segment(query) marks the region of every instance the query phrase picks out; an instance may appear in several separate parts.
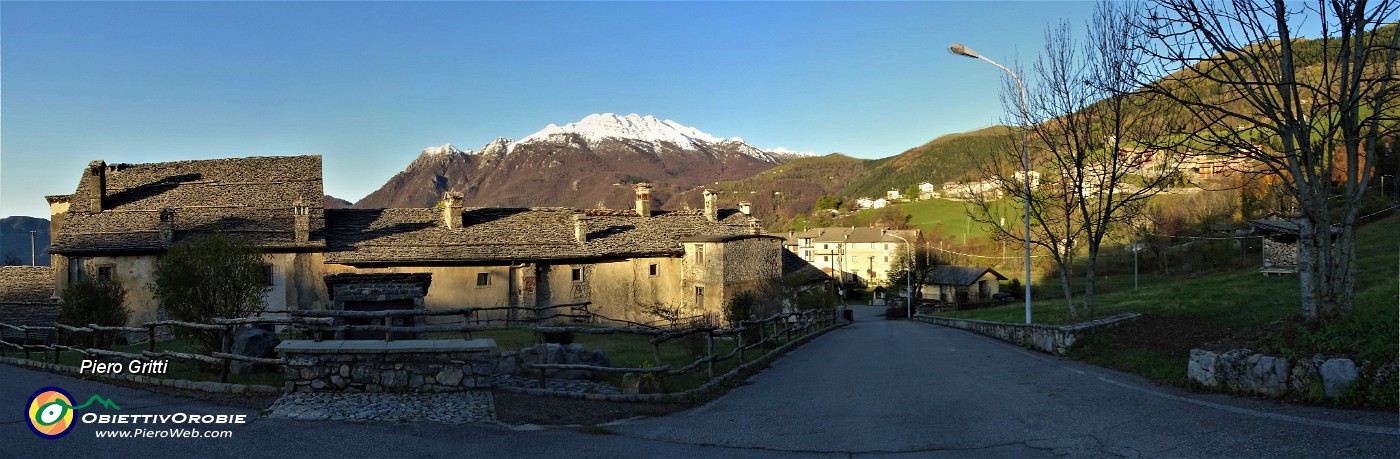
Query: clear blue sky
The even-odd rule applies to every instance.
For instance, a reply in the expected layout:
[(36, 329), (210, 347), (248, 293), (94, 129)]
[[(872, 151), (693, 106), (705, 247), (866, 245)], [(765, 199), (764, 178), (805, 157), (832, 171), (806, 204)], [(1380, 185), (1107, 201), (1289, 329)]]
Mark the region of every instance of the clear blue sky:
[(323, 154), (326, 193), (353, 201), (376, 189), (426, 147), (448, 143), (474, 150), (497, 137), (522, 138), (552, 123), (563, 125), (593, 113), (651, 114), (721, 137), (742, 137), (755, 146), (873, 158), (892, 156), (944, 134), (967, 131), (1001, 122), (998, 69), (945, 51), (956, 40), (1006, 64), (1040, 50), (1045, 28), (1061, 17), (1084, 25), (1094, 6), (1089, 2), (755, 3), (280, 3), (4, 3), (0, 3), (0, 215), (49, 216), (43, 195), (72, 193), (84, 165), (92, 159), (131, 163), (257, 155)]

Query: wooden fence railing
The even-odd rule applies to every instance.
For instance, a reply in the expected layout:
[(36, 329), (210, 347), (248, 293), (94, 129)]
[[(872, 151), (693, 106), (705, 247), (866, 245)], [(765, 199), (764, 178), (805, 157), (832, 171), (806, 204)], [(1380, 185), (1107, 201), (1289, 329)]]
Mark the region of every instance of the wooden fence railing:
[[(661, 362), (660, 348), (663, 343), (696, 334), (705, 334), (705, 352), (688, 365), (673, 369), (666, 365), (626, 368), (570, 364), (526, 364), (525, 368), (539, 371), (542, 386), (547, 370), (583, 370), (608, 373), (633, 373), (652, 374), (660, 378), (680, 375), (696, 370), (703, 365), (708, 376), (713, 379), (715, 363), (737, 357), (741, 364), (750, 350), (773, 343), (791, 342), (796, 334), (835, 322), (835, 311), (825, 310), (782, 313), (765, 318), (737, 323), (728, 328), (704, 325), (680, 329), (661, 327), (605, 317), (587, 310), (589, 303), (574, 303), (537, 308), (490, 307), (435, 310), (342, 311), (336, 310), (296, 311), (268, 311), (263, 314), (285, 314), (289, 317), (217, 318), (207, 324), (170, 320), (147, 322), (138, 327), (101, 326), (94, 324), (82, 327), (59, 324), (48, 326), (16, 325), (0, 322), (0, 328), (23, 333), (24, 340), (16, 344), (0, 338), (0, 356), (16, 348), (29, 360), (37, 350), (58, 364), (61, 352), (66, 351), (85, 355), (148, 361), (157, 358), (172, 358), (220, 366), (220, 382), (227, 382), (231, 363), (237, 361), (273, 365), (286, 365), (285, 359), (243, 356), (232, 353), (232, 340), (236, 329), (242, 326), (282, 325), (311, 333), (314, 340), (321, 341), (327, 331), (339, 337), (350, 331), (383, 332), (385, 341), (391, 341), (394, 333), (461, 332), (467, 340), (474, 331), (505, 328), (507, 324), (530, 324), (527, 328), (536, 334), (537, 342), (544, 343), (544, 333), (612, 334), (620, 333), (650, 336), (654, 362)], [(221, 350), (206, 355), (155, 349), (158, 338), (169, 327), (221, 332)], [(133, 344), (147, 343), (147, 349), (138, 354), (77, 345), (85, 335), (90, 343), (105, 343), (130, 334), (142, 334)], [(450, 324), (392, 325), (395, 319), (458, 316), (462, 321)], [(511, 310), (512, 315), (525, 309), (531, 317), (510, 319), (505, 322), (479, 319), (479, 312)], [(724, 355), (715, 354), (715, 338), (735, 336), (736, 347)], [(346, 318), (378, 320), (378, 325), (351, 325), (343, 323)], [(35, 345), (35, 332), (48, 332), (53, 337)], [(757, 330), (758, 341), (745, 343), (745, 331)], [(548, 324), (548, 320), (568, 319), (569, 325)], [(597, 326), (597, 322), (619, 324), (623, 326)], [(567, 308), (565, 313), (553, 311)]]

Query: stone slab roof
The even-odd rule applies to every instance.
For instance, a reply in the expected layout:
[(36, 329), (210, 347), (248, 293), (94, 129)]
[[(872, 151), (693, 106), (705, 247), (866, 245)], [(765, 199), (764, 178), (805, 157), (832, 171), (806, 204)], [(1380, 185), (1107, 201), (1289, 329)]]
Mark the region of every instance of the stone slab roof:
[[(55, 297), (55, 280), (53, 268), (47, 267), (12, 266), (0, 267), (0, 322), (18, 326), (22, 325), (49, 326), (58, 320), (59, 306)], [(24, 333), (0, 328), (0, 337), (11, 340), (23, 339)], [(30, 334), (31, 339), (42, 339), (47, 336), (47, 332), (34, 331)]]
[[(698, 212), (654, 212), (651, 218), (640, 218), (634, 211), (580, 210), (568, 208), (464, 208), (462, 215), (462, 228), (450, 229), (444, 224), (442, 209), (326, 209), (326, 262), (351, 265), (416, 263), (423, 264), (470, 264), (530, 260), (567, 260), (648, 256), (680, 256), (683, 252), (679, 242), (682, 238), (699, 235), (734, 235), (747, 233), (747, 224), (708, 221)], [(575, 238), (573, 215), (582, 215), (586, 225), (587, 242), (580, 243)]]
[(0, 270), (0, 304), (51, 304), (55, 295), (55, 280), (54, 271), (51, 267), (39, 266), (2, 266)]
[(994, 270), (990, 268), (945, 265), (935, 267), (933, 271), (926, 279), (925, 283), (932, 285), (941, 285), (968, 286), (973, 284), (986, 273), (992, 273), (997, 280), (1006, 280), (1007, 278)]
[[(320, 155), (307, 156), (238, 158), (135, 164), (113, 164), (103, 167), (105, 178), (101, 212), (94, 212), (93, 199), (98, 192), (86, 169), (71, 199), (71, 207), (51, 245), (51, 252), (62, 254), (105, 253), (144, 253), (165, 251), (169, 245), (201, 233), (218, 232), (260, 248), (293, 250), (324, 247), (323, 192)], [(310, 207), (310, 230), (308, 243), (297, 243), (294, 238), (292, 205), (298, 200)], [(164, 242), (160, 232), (161, 209), (171, 209), (174, 221), (172, 242)]]
[(799, 275), (803, 276), (811, 282), (818, 282), (830, 280), (832, 279), (830, 275), (822, 269), (820, 269), (803, 259), (799, 255), (787, 250), (782, 250), (782, 272), (784, 277)]

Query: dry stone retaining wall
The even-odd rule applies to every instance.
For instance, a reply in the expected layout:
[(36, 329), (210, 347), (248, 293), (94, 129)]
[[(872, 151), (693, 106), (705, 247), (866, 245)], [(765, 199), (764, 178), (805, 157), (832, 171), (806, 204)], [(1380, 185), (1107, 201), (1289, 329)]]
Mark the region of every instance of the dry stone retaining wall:
[(1190, 380), (1203, 386), (1226, 392), (1276, 397), (1291, 395), (1306, 397), (1325, 397), (1335, 399), (1351, 394), (1365, 397), (1378, 394), (1397, 378), (1397, 361), (1377, 367), (1364, 362), (1360, 365), (1349, 359), (1336, 358), (1328, 359), (1318, 355), (1308, 358), (1301, 358), (1291, 362), (1283, 357), (1267, 356), (1248, 349), (1239, 349), (1223, 352), (1194, 349), (1190, 354), (1187, 371)]
[(402, 341), (288, 341), (277, 347), (287, 360), (284, 370), (286, 392), (322, 391), (359, 392), (439, 392), (490, 387), (497, 362), (491, 350), (495, 345), (491, 340), (406, 340)]
[(1136, 313), (1126, 313), (1071, 325), (1023, 324), (917, 315), (914, 319), (928, 323), (966, 330), (1057, 355), (1064, 354), (1077, 341), (1079, 334), (1089, 330), (1113, 325), (1136, 318), (1140, 315)]

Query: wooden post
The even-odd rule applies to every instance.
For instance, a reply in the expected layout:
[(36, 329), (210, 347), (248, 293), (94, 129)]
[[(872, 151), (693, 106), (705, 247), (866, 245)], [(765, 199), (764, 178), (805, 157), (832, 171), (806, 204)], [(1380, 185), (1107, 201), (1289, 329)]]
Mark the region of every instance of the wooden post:
[(652, 344), (653, 348), (653, 357), (655, 361), (653, 365), (660, 366), (662, 365), (659, 349), (660, 342), (655, 342)]
[(708, 360), (707, 363), (707, 374), (708, 378), (713, 379), (714, 377), (714, 359), (715, 355), (714, 346), (714, 337), (713, 330), (706, 331), (706, 352)]
[(23, 330), (24, 334), (24, 340), (21, 344), (25, 355), (25, 359), (30, 359), (31, 357), (29, 349), (30, 334), (28, 329), (26, 328)]
[[(466, 326), (471, 325), (470, 318), (471, 312), (462, 314), (463, 321), (463, 325)], [(472, 340), (471, 330), (467, 329), (463, 329), (463, 335), (464, 339), (468, 340)]]
[[(738, 351), (738, 360), (739, 364), (744, 364), (744, 345), (744, 333), (745, 332), (741, 331), (736, 334), (736, 344)], [(742, 322), (739, 326), (742, 327)]]
[(538, 378), (539, 382), (540, 389), (547, 389), (547, 385), (546, 370), (545, 368), (539, 368), (539, 374)]
[[(390, 327), (393, 321), (391, 316), (386, 314), (382, 319), (382, 325), (386, 327)], [(393, 341), (392, 331), (385, 330), (385, 341), (389, 342)]]
[[(231, 352), (233, 329), (233, 325), (229, 324), (224, 326), (224, 335), (223, 339), (222, 352), (226, 354), (232, 353)], [(226, 357), (223, 360), (221, 375), (221, 383), (227, 383), (230, 370), (231, 360)]]
[[(54, 335), (54, 343), (57, 345), (62, 344), (60, 340), (61, 336), (60, 334), (62, 330), (56, 327), (55, 326)], [(60, 349), (55, 345), (53, 359), (52, 363), (58, 364), (60, 360)]]
[(148, 350), (151, 352), (155, 352), (156, 334), (156, 325), (147, 325), (148, 331)]

